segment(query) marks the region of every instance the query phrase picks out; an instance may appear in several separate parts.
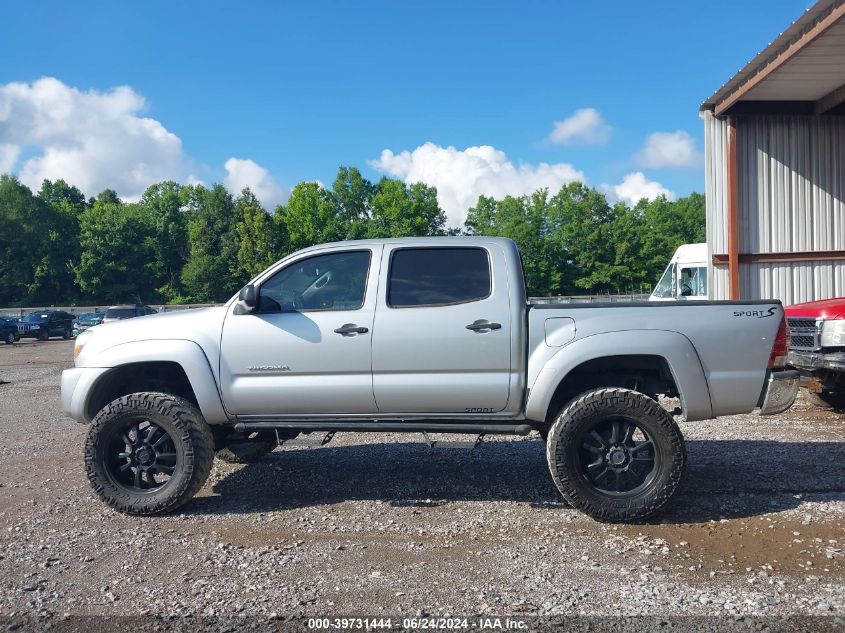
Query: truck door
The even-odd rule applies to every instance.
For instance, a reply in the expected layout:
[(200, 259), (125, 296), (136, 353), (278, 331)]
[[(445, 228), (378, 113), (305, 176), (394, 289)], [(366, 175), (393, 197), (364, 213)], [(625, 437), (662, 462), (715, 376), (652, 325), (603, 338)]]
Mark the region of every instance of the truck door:
[(228, 412), (240, 415), (274, 416), (336, 413), (340, 414), (373, 413), (376, 409), (372, 388), (371, 353), (376, 284), (382, 247), (356, 248), (306, 255), (288, 264), (257, 285), (259, 299), (257, 309), (251, 314), (238, 314), (234, 304), (225, 320), (222, 333), (220, 371), (224, 403)]
[(384, 251), (373, 337), (373, 387), (378, 408), (381, 413), (491, 413), (503, 410), (508, 403), (511, 367), (511, 322), (506, 262), (501, 251), (482, 247), (407, 247), (387, 245)]

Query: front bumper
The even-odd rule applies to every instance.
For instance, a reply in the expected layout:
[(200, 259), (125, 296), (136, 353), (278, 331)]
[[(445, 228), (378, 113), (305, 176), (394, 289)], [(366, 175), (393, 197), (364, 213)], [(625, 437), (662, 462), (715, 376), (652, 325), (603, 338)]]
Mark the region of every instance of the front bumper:
[(772, 415), (780, 413), (791, 407), (797, 396), (799, 389), (799, 372), (794, 370), (783, 370), (769, 373), (768, 377), (761, 396), (759, 415)]
[(809, 352), (790, 350), (788, 357), (788, 364), (799, 369), (809, 372), (816, 370), (824, 369), (841, 372), (845, 372), (845, 352), (833, 352), (829, 353)]

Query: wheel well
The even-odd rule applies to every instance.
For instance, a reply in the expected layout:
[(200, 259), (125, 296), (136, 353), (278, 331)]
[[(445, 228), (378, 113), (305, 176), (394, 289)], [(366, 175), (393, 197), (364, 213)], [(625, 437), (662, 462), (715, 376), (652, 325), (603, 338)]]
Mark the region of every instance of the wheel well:
[(564, 377), (557, 387), (547, 410), (546, 421), (550, 423), (566, 402), (583, 392), (602, 387), (621, 387), (635, 390), (656, 399), (659, 394), (669, 397), (678, 397), (679, 393), (668, 364), (663, 357), (654, 355), (618, 355), (593, 359), (577, 366)]
[(105, 405), (121, 396), (132, 393), (153, 391), (171, 394), (184, 398), (199, 408), (197, 400), (185, 371), (177, 362), (146, 362), (123, 365), (108, 372), (98, 381), (93, 390), (86, 406), (88, 417), (92, 419)]

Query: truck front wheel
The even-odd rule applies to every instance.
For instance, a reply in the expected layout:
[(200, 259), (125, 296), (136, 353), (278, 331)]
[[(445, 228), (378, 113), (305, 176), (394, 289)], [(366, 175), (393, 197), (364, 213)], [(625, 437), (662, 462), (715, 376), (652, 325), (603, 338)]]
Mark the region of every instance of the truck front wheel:
[(196, 407), (184, 399), (164, 393), (145, 392), (126, 395), (113, 401), (101, 410), (92, 423), (86, 439), (84, 458), (87, 476), (95, 492), (105, 503), (119, 511), (134, 515), (148, 515), (164, 513), (176, 509), (192, 498), (205, 482), (211, 470), (214, 454), (214, 441), (209, 427)]
[(547, 444), (547, 459), (555, 483), (567, 502), (575, 508), (600, 521), (623, 522), (642, 520), (656, 513), (668, 503), (680, 484), (686, 464), (686, 448), (681, 432), (669, 413), (654, 400), (639, 392), (620, 388), (606, 388), (587, 392), (568, 403), (559, 414), (551, 427)]

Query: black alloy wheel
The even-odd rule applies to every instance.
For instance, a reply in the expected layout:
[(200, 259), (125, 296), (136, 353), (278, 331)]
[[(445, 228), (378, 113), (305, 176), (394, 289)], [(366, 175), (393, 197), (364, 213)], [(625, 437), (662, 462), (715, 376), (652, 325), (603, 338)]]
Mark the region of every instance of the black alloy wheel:
[(137, 494), (159, 490), (168, 483), (177, 465), (178, 457), (173, 439), (167, 430), (154, 422), (140, 418), (135, 419), (129, 418), (110, 428), (107, 437), (103, 438), (104, 462), (107, 474), (114, 484)]
[(590, 428), (584, 429), (580, 438), (580, 449), (578, 453), (578, 467), (583, 475), (597, 491), (613, 496), (622, 497), (636, 495), (638, 490), (649, 484), (654, 478), (659, 470), (659, 455), (655, 453), (653, 440), (646, 430), (639, 425), (632, 419), (618, 417), (599, 420)]

